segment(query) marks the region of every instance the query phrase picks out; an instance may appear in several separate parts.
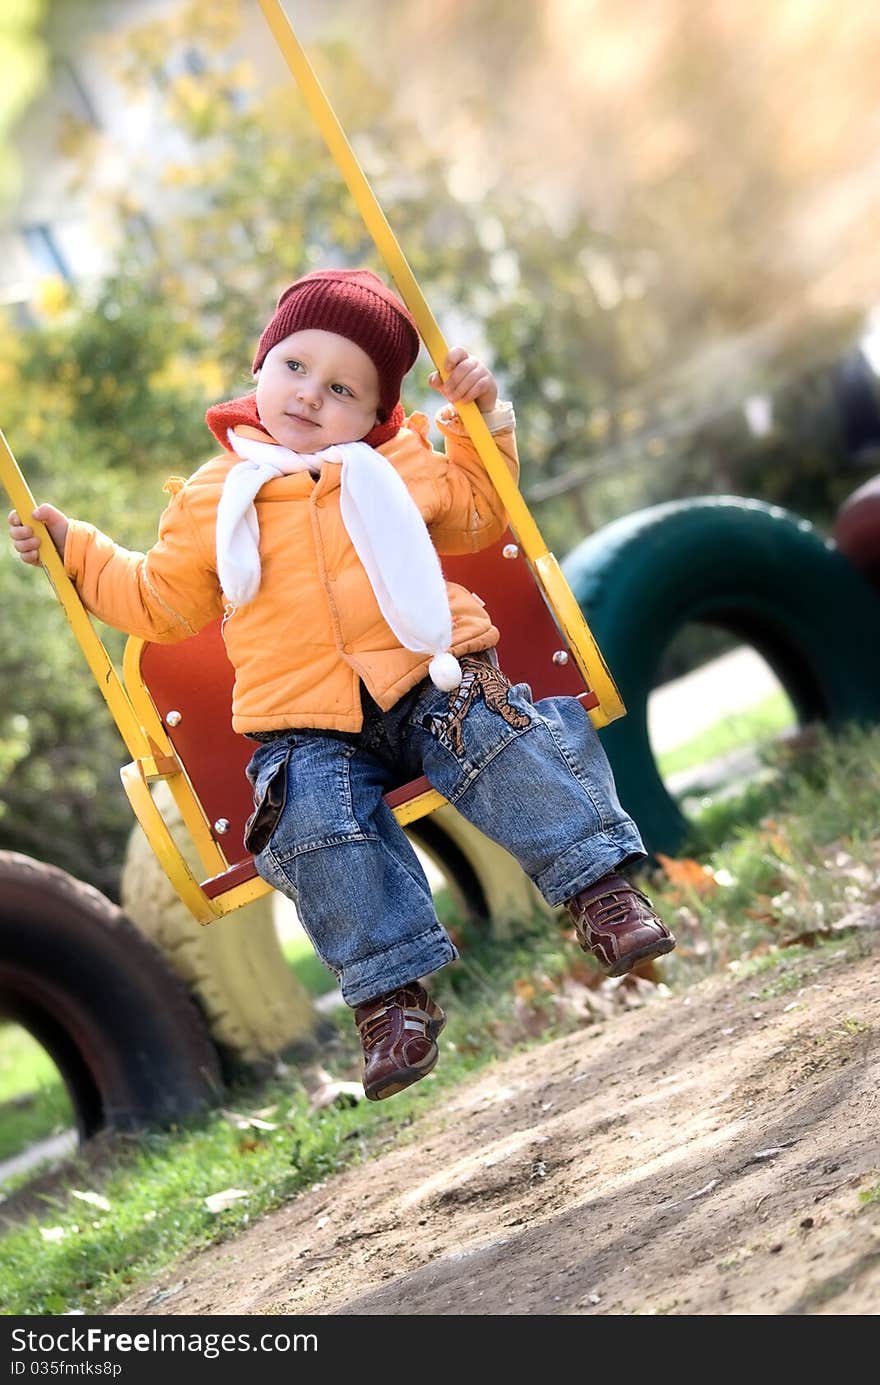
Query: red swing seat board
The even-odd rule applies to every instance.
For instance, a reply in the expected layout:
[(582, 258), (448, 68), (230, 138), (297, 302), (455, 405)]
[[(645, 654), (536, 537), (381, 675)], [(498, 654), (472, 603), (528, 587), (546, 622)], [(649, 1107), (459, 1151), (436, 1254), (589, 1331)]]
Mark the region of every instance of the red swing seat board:
[[(144, 729), (161, 745), (163, 732), (196, 799), (218, 854), (204, 864), (211, 873), (199, 886), (209, 901), (256, 877), (254, 862), (243, 844), (245, 824), (253, 809), (251, 790), (244, 771), (255, 744), (231, 729), (231, 699), (233, 676), (217, 620), (186, 642), (170, 645), (131, 640), (126, 655), (125, 682), (133, 702), (143, 712), (151, 704), (155, 721)], [(587, 687), (575, 661), (571, 658), (529, 567), (509, 532), (499, 542), (478, 554), (441, 560), (446, 578), (472, 590), (485, 604), (502, 636), (497, 650), (502, 669), (512, 682), (529, 682), (536, 699), (550, 695), (576, 695), (588, 711), (598, 706), (598, 695)], [(423, 776), (393, 789), (384, 797), (401, 821), (411, 821), (444, 802)]]
[[(218, 625), (182, 645), (156, 646), (129, 639), (121, 680), (56, 552), (45, 526), (34, 520), (42, 562), (89, 667), (133, 760), (121, 770), (125, 791), (150, 844), (182, 901), (200, 922), (208, 923), (268, 892), (242, 845), (243, 827), (252, 805), (244, 769), (251, 744), (231, 731), (231, 676)], [(563, 692), (579, 697), (599, 728), (626, 713), (620, 694), (554, 555), (548, 549), (475, 403), (456, 404), (457, 412), (506, 510), (524, 556), (504, 557), (504, 541), (474, 558), (452, 560), (444, 564), (449, 575), (481, 595), (501, 632), (500, 661), (509, 678), (530, 683), (536, 697)], [(436, 370), (444, 377), (448, 346), (279, 1), (259, 0), (259, 5), (367, 229), (415, 322)], [(165, 780), (199, 855), (204, 882), (194, 873), (152, 795), (151, 784)], [(421, 780), (385, 796), (402, 825), (442, 806), (444, 799)], [(31, 514), (36, 503), (0, 430), (0, 481), (20, 514)]]

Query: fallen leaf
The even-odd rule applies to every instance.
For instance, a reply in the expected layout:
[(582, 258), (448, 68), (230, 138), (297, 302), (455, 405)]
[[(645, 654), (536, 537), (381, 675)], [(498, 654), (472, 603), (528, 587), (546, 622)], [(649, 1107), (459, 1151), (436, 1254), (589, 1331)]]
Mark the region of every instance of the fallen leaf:
[(248, 1190), (229, 1188), (205, 1197), (204, 1202), (210, 1212), (216, 1213), (226, 1209), (241, 1199), (251, 1196)]
[[(300, 1076), (307, 1092), (311, 1094), (327, 1084), (332, 1083), (335, 1079), (332, 1073), (318, 1064), (314, 1064), (300, 1069)], [(290, 1115), (295, 1114), (295, 1109), (291, 1108)]]
[(528, 979), (521, 978), (514, 980), (512, 988), (515, 996), (520, 1000), (527, 1002), (535, 998), (536, 990), (534, 984)]
[(871, 930), (880, 928), (880, 905), (874, 904), (860, 907), (845, 915), (832, 926), (832, 933), (844, 932), (852, 929), (866, 929)]
[(72, 1196), (106, 1211), (111, 1210), (111, 1204), (106, 1197), (91, 1191), (86, 1191), (72, 1190)]
[(687, 1196), (687, 1200), (694, 1200), (706, 1195), (711, 1192), (714, 1188), (718, 1186), (719, 1179), (713, 1179), (693, 1193)]
[(592, 958), (588, 959), (574, 953), (566, 969), (567, 975), (575, 982), (591, 990), (598, 988), (605, 978), (604, 973), (595, 963)]
[(756, 894), (751, 907), (744, 910), (746, 916), (757, 921), (762, 921), (772, 925), (778, 922), (778, 913), (774, 906), (773, 898), (765, 894)]
[(221, 1110), (221, 1115), (229, 1122), (241, 1129), (252, 1128), (272, 1131), (278, 1128), (277, 1123), (269, 1122), (257, 1115), (247, 1115), (227, 1110)]
[(636, 962), (629, 972), (622, 979), (628, 985), (634, 987), (637, 981), (641, 980), (654, 984), (659, 984), (661, 974), (654, 959), (648, 959)]
[(769, 835), (767, 839), (767, 844), (774, 853), (783, 861), (790, 861), (792, 858), (792, 851), (790, 843), (787, 839), (781, 832), (777, 831)]
[(717, 884), (724, 887), (731, 887), (737, 883), (736, 879), (728, 869), (720, 868), (711, 872)]
[(162, 1301), (179, 1293), (185, 1286), (188, 1281), (184, 1279), (166, 1288), (161, 1288), (155, 1291), (146, 1301), (146, 1306), (152, 1306)]
[(353, 1106), (364, 1099), (364, 1090), (362, 1084), (357, 1082), (330, 1080), (312, 1094), (309, 1105), (310, 1110), (315, 1111), (334, 1104), (340, 1107)]
[(709, 869), (693, 858), (675, 859), (658, 852), (654, 855), (670, 883), (701, 895), (709, 893), (718, 888), (716, 880)]
[(541, 1035), (552, 1022), (553, 1017), (549, 1010), (545, 1010), (525, 1004), (520, 996), (514, 1000), (514, 1011), (516, 1020), (526, 1034), (530, 1037), (535, 1038)]
[(790, 935), (780, 940), (779, 948), (787, 948), (800, 945), (809, 948), (815, 947), (820, 939), (832, 936), (832, 930), (828, 927), (809, 929), (795, 935)]
[(771, 1147), (757, 1152), (752, 1155), (749, 1162), (762, 1162), (775, 1157), (786, 1149), (792, 1147), (796, 1141), (790, 1140), (778, 1146)]

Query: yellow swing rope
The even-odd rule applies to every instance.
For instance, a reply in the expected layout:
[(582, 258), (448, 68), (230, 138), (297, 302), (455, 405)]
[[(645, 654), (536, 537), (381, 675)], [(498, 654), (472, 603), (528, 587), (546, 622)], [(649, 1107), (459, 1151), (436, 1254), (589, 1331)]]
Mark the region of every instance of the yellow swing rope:
[[(403, 299), (412, 314), (429, 355), (441, 376), (448, 347), (411, 269), (327, 97), (278, 0), (258, 0), (266, 21), (378, 250)], [(588, 685), (598, 694), (599, 706), (590, 713), (595, 725), (602, 726), (626, 713), (620, 695), (577, 602), (553, 554), (548, 549), (475, 403), (464, 403), (455, 406), (484, 466), (505, 506), (510, 522), (540, 589)]]
[[(534, 577), (586, 681), (599, 697), (599, 706), (590, 713), (595, 724), (601, 727), (626, 712), (609, 670), (555, 557), (548, 549), (475, 404), (456, 404), (460, 417), (508, 513), (512, 527), (528, 561)], [(372, 238), (413, 317), (432, 360), (441, 375), (448, 347), (416, 280), (330, 104), (278, 0), (259, 0), (261, 9)], [(156, 752), (146, 738), (127, 694), (100, 639), (85, 612), (44, 527), (34, 520), (32, 525), (40, 539), (40, 557), (96, 681), (134, 759)], [(5, 438), (0, 431), (0, 480), (21, 516), (29, 521), (35, 502)]]
[(99, 636), (95, 630), (45, 526), (31, 516), (36, 503), (4, 435), (0, 430), (0, 480), (22, 521), (32, 527), (40, 542), (40, 560), (129, 752), (135, 760), (151, 757), (155, 751), (142, 728), (125, 689)]

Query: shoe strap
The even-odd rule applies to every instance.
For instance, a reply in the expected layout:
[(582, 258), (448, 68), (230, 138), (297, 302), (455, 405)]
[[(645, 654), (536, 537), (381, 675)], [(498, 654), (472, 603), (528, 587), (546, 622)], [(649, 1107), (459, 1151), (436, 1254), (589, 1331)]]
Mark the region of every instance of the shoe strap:
[(390, 1014), (393, 1009), (400, 1009), (403, 1016), (403, 1029), (413, 1031), (417, 1031), (428, 1037), (427, 1026), (432, 1018), (427, 1012), (419, 1008), (404, 1006), (383, 1006), (364, 1019), (358, 1027), (364, 1046), (371, 1047), (388, 1033), (390, 1022)]
[(404, 1028), (410, 1030), (421, 1030), (427, 1036), (427, 1026), (431, 1019), (430, 1015), (425, 1010), (406, 1007), (403, 1009), (404, 1019)]
[[(629, 911), (629, 906), (624, 896), (624, 891), (619, 888), (612, 888), (593, 897), (583, 908), (583, 914), (587, 923), (592, 921), (592, 910), (596, 908), (596, 922), (605, 926), (614, 926), (624, 922)], [(646, 896), (633, 886), (625, 893), (632, 893), (651, 910), (652, 906)]]

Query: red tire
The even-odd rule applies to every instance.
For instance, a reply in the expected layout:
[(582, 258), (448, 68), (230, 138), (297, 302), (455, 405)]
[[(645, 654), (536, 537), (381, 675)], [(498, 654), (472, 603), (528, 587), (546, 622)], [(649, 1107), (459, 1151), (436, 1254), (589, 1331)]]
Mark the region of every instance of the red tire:
[(875, 476), (863, 484), (844, 501), (838, 512), (832, 532), (832, 538), (843, 555), (874, 585), (880, 588), (880, 476)]

